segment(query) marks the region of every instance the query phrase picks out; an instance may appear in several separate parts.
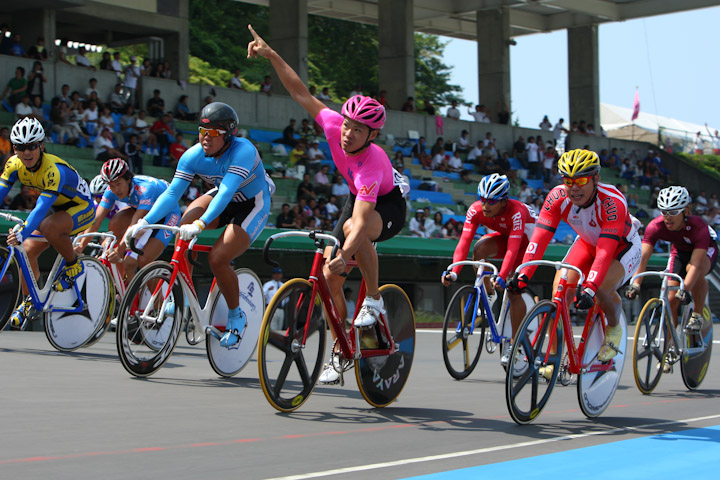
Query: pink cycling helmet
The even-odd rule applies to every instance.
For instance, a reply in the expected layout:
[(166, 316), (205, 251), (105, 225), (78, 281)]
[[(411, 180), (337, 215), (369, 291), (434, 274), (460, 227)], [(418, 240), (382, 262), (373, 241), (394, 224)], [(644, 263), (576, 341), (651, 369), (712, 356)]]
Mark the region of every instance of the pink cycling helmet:
[(341, 113), (345, 116), (350, 119), (366, 125), (372, 129), (379, 130), (384, 126), (385, 120), (385, 108), (377, 101), (370, 97), (359, 95), (355, 95), (347, 100), (342, 106)]

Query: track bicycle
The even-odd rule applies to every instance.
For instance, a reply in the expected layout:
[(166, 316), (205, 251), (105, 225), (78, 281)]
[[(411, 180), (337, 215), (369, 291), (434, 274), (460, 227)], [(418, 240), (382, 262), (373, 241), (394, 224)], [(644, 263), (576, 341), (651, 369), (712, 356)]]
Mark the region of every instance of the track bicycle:
[[(121, 362), (129, 373), (138, 377), (147, 377), (158, 371), (169, 358), (177, 343), (183, 321), (184, 312), (188, 311), (187, 328), (193, 339), (204, 339), (210, 365), (217, 374), (223, 377), (232, 377), (244, 368), (254, 353), (265, 306), (261, 281), (251, 269), (241, 268), (234, 270), (238, 280), (240, 306), (246, 315), (247, 323), (240, 342), (232, 347), (221, 347), (220, 341), (227, 323), (229, 308), (214, 278), (203, 307), (199, 302), (188, 264), (203, 267), (188, 255), (189, 251), (200, 252), (210, 252), (211, 246), (197, 245), (197, 236), (189, 242), (178, 237), (171, 262), (155, 261), (140, 269), (128, 286), (118, 313), (117, 346)], [(180, 227), (157, 224), (142, 226), (138, 231), (146, 229), (162, 229), (178, 234)], [(141, 256), (143, 252), (135, 247), (135, 239), (131, 239), (130, 248)], [(188, 308), (184, 308), (187, 299)]]
[[(39, 285), (33, 273), (23, 245), (19, 244), (8, 248), (0, 247), (0, 298), (3, 302), (1, 309), (0, 329), (4, 328), (19, 299), (21, 290), (21, 272), (26, 281), (33, 309), (44, 318), (44, 328), (46, 336), (51, 345), (59, 351), (70, 352), (95, 341), (104, 329), (114, 308), (114, 288), (108, 272), (99, 260), (89, 256), (80, 256), (77, 260), (83, 263), (84, 273), (75, 280), (72, 288), (61, 292), (54, 289), (53, 286), (65, 264), (63, 257), (58, 254), (42, 288)], [(11, 214), (0, 212), (0, 217), (20, 225), (25, 221)], [(40, 235), (31, 235), (27, 238), (46, 240)]]
[[(685, 289), (684, 280), (680, 275), (672, 273), (667, 269), (661, 272), (643, 272), (632, 277), (631, 283), (637, 278), (648, 276), (659, 276), (662, 280), (659, 298), (652, 298), (646, 302), (638, 318), (635, 331), (633, 353), (633, 367), (635, 382), (639, 390), (644, 394), (649, 394), (655, 389), (667, 365), (671, 365), (668, 371), (672, 372), (672, 366), (679, 361), (683, 383), (690, 390), (697, 389), (707, 374), (712, 350), (713, 332), (712, 318), (707, 302), (703, 311), (703, 325), (700, 331), (689, 331), (686, 327), (693, 310), (693, 304), (680, 305), (680, 326), (676, 329), (673, 324), (673, 317), (668, 296), (670, 290)], [(678, 280), (679, 286), (668, 286), (669, 279)]]
[[(501, 357), (506, 345), (512, 340), (512, 326), (510, 321), (509, 294), (506, 289), (503, 295), (499, 315), (494, 316), (492, 306), (484, 284), (484, 278), (489, 275), (497, 275), (498, 271), (497, 267), (491, 263), (482, 261), (459, 261), (447, 266), (446, 271), (450, 271), (453, 267), (463, 265), (473, 266), (477, 271), (474, 285), (465, 285), (459, 288), (452, 297), (445, 312), (442, 333), (442, 350), (444, 363), (448, 372), (453, 378), (460, 380), (469, 376), (478, 363), (484, 345), (490, 355), (500, 346), (499, 350)], [(532, 296), (526, 292), (522, 294), (526, 307), (526, 311), (530, 311), (534, 303)], [(515, 375), (521, 374), (527, 366), (517, 361)], [(489, 330), (486, 338), (486, 326)]]
[[(577, 397), (582, 412), (589, 418), (600, 416), (609, 405), (616, 391), (623, 369), (627, 339), (627, 328), (624, 313), (618, 318), (623, 332), (617, 355), (608, 362), (601, 362), (598, 358), (598, 352), (604, 343), (607, 321), (604, 313), (596, 302), (588, 311), (579, 344), (575, 344), (568, 306), (567, 293), (583, 283), (584, 275), (579, 268), (566, 263), (539, 260), (524, 263), (517, 267), (516, 271), (535, 265), (551, 266), (562, 272), (552, 300), (541, 300), (526, 315), (516, 334), (506, 376), (506, 402), (511, 417), (519, 424), (527, 424), (534, 420), (547, 404), (563, 363), (563, 336), (568, 350), (567, 374), (577, 375)], [(512, 376), (517, 360), (527, 364), (529, 368), (520, 376)], [(578, 283), (569, 283), (568, 270), (573, 270), (579, 274)], [(524, 354), (527, 358), (521, 358), (520, 354)]]
[[(352, 327), (347, 332), (344, 318), (340, 318), (323, 272), (325, 241), (333, 245), (332, 259), (337, 251), (339, 241), (334, 236), (317, 232), (299, 231), (288, 231), (269, 236), (264, 247), (265, 262), (275, 266), (280, 265), (268, 256), (273, 240), (290, 237), (304, 237), (314, 242), (316, 248), (309, 278), (294, 278), (283, 284), (270, 301), (263, 319), (258, 352), (259, 378), (265, 397), (273, 407), (280, 411), (289, 412), (299, 408), (312, 393), (322, 370), (326, 336), (326, 319), (337, 338), (330, 364), (335, 365), (341, 375), (354, 366), (357, 385), (364, 399), (373, 407), (385, 407), (394, 401), (402, 391), (410, 374), (415, 349), (415, 324), (413, 308), (406, 294), (400, 287), (390, 284), (380, 287), (386, 312), (373, 326), (365, 328)], [(358, 313), (365, 297), (366, 287), (363, 279), (360, 286), (354, 318)], [(348, 261), (346, 266), (356, 266), (356, 261)]]

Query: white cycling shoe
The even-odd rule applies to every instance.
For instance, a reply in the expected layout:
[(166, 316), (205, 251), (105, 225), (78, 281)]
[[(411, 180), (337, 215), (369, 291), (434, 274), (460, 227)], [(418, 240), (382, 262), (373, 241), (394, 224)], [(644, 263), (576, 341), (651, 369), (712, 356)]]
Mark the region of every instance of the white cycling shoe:
[(357, 328), (368, 327), (374, 325), (380, 317), (380, 315), (385, 314), (384, 302), (381, 296), (377, 301), (368, 295), (364, 300), (361, 308), (354, 322), (354, 326)]

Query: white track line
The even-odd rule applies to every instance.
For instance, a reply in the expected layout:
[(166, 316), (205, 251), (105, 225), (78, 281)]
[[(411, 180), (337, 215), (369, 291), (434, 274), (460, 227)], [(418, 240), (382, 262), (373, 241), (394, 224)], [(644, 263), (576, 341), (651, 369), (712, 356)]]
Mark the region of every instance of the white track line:
[(473, 450), (399, 460), (387, 462), (328, 470), (290, 476), (278, 477), (268, 480), (294, 480), (314, 478), (353, 473), (391, 467), (395, 467), (410, 464), (435, 461), (499, 451), (532, 446), (562, 441), (620, 432), (625, 432), (676, 424), (684, 424), (720, 418), (720, 414), (674, 421), (668, 421), (642, 425), (633, 427), (619, 427), (608, 430), (569, 435), (558, 437), (504, 445)]
[[(442, 333), (442, 329), (417, 329), (416, 332), (419, 333)], [(720, 340), (713, 340), (712, 344), (716, 344), (720, 345)], [(634, 341), (634, 337), (627, 337), (628, 342), (629, 341)], [(574, 335), (574, 338), (578, 339), (582, 336), (580, 335)]]

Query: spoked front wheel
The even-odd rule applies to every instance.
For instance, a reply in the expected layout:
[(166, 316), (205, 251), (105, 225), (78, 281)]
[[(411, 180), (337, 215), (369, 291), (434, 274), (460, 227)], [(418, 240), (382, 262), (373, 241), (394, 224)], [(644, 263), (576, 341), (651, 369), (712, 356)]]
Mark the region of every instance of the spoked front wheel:
[(563, 346), (563, 332), (559, 320), (555, 330), (555, 348), (551, 338), (557, 307), (554, 303), (548, 300), (543, 300), (535, 305), (526, 315), (516, 334), (506, 373), (506, 401), (509, 413), (516, 423), (527, 424), (536, 418), (548, 402), (560, 369)]
[(182, 289), (177, 280), (173, 285), (169, 284), (172, 268), (168, 263), (158, 261), (149, 264), (137, 273), (128, 287), (118, 312), (117, 337), (117, 344), (120, 360), (126, 370), (133, 375), (140, 377), (147, 377), (161, 368), (170, 356), (178, 340), (182, 321), (182, 307), (184, 303)]
[(476, 314), (476, 305), (478, 305), (478, 292), (473, 286), (465, 285), (454, 294), (445, 313), (442, 334), (442, 351), (444, 363), (449, 374), (454, 378), (458, 380), (466, 378), (476, 366), (479, 360), (484, 342), (485, 328), (480, 321), (482, 317)]
[(633, 369), (635, 382), (639, 390), (644, 394), (649, 394), (656, 388), (663, 373), (664, 364), (669, 344), (669, 333), (662, 320), (663, 304), (658, 298), (652, 298), (645, 304), (638, 318), (635, 330), (633, 352)]
[(20, 270), (17, 262), (13, 259), (8, 262), (9, 256), (8, 248), (0, 247), (0, 273), (4, 269), (5, 273), (0, 280), (0, 331), (4, 329), (7, 324), (12, 313), (16, 307), (20, 298), (21, 286), (21, 279)]
[[(243, 337), (239, 343), (229, 348), (221, 346), (218, 338), (211, 334), (206, 335), (206, 347), (209, 361), (214, 371), (219, 375), (225, 377), (232, 377), (238, 373), (244, 368), (255, 352), (265, 309), (265, 304), (261, 281), (252, 270), (245, 268), (234, 270), (238, 281), (240, 307), (246, 316), (247, 325), (243, 333)], [(229, 308), (217, 285), (211, 313), (210, 324), (224, 333), (227, 324)]]
[[(114, 288), (110, 274), (106, 267), (98, 259), (88, 256), (83, 256), (78, 259), (83, 265), (85, 272), (76, 279), (74, 287), (62, 292), (52, 292), (49, 296), (45, 308), (51, 307), (52, 310), (45, 312), (45, 330), (46, 336), (53, 347), (60, 351), (69, 352), (84, 346), (89, 342), (94, 343), (104, 332), (109, 322), (109, 317), (114, 308), (114, 301), (115, 297)], [(61, 310), (71, 310), (80, 306), (80, 300), (84, 307), (81, 311), (75, 312)], [(81, 296), (79, 301), (76, 291)]]
[(605, 332), (602, 317), (597, 313), (585, 340), (585, 348), (580, 367), (581, 371), (578, 375), (577, 389), (578, 401), (582, 411), (588, 418), (596, 417), (603, 413), (613, 398), (622, 374), (626, 354), (627, 338), (627, 327), (625, 318), (622, 312), (618, 321), (622, 328), (622, 336), (618, 352), (609, 363), (603, 363), (598, 360), (597, 355), (605, 340)]
[[(414, 356), (415, 338), (415, 323), (413, 307), (403, 289), (395, 285), (389, 284), (382, 286), (379, 290), (384, 302), (386, 313), (383, 317), (388, 326), (396, 347), (395, 352), (385, 356), (364, 356), (355, 362), (355, 369), (357, 384), (362, 395), (368, 403), (375, 407), (384, 407), (390, 404), (398, 397), (405, 385), (410, 373)], [(360, 340), (361, 352), (365, 348), (385, 348), (389, 346), (388, 339), (383, 338), (384, 334), (378, 322), (373, 328), (359, 330), (363, 336)], [(477, 350), (482, 348), (481, 342)]]
[(320, 299), (318, 295), (313, 296), (313, 285), (305, 279), (295, 278), (282, 285), (267, 306), (260, 331), (258, 358), (259, 379), (266, 398), (272, 406), (278, 410), (288, 412), (299, 408), (307, 399), (312, 392), (322, 369), (326, 335), (326, 331)]

